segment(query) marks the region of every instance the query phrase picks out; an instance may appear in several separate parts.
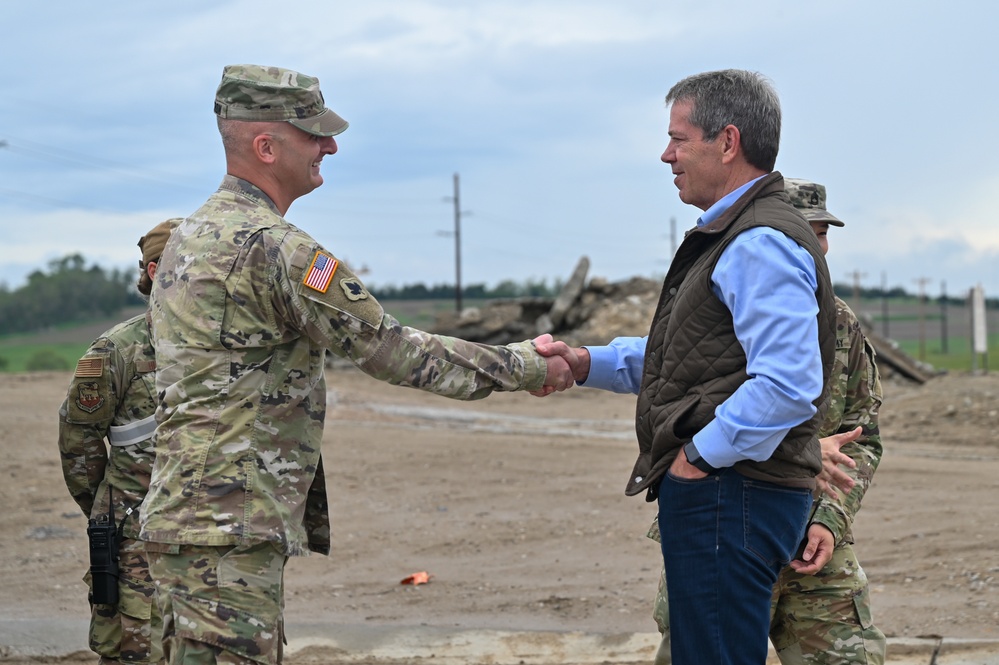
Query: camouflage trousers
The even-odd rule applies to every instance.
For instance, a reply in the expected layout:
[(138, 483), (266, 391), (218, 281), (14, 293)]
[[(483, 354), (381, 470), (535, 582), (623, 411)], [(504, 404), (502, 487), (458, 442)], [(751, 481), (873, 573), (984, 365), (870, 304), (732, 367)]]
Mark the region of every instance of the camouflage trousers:
[[(154, 600), (154, 587), (149, 572), (144, 546), (141, 541), (124, 538), (119, 549), (119, 600), (117, 606), (91, 603), (91, 619), (89, 633), (90, 649), (100, 656), (100, 663), (110, 665), (119, 663), (140, 664), (163, 663), (161, 644), (162, 621)], [(90, 586), (89, 571), (84, 578)]]
[(868, 581), (850, 543), (842, 543), (834, 549), (832, 557), (823, 569), (814, 575), (801, 575), (787, 566), (779, 575), (772, 600), (770, 638), (783, 665), (799, 663), (831, 665), (848, 664), (883, 665), (885, 657), (886, 640), (883, 633), (873, 624)]
[(278, 552), (272, 543), (218, 547), (185, 545), (175, 546), (147, 543), (151, 571), (157, 590), (157, 600), (163, 619), (163, 649), (167, 662), (173, 665), (206, 665), (217, 663), (236, 665), (279, 664), (283, 656), (284, 632), (283, 622), (284, 570), (288, 556)]
[[(814, 575), (803, 575), (786, 566), (780, 573), (772, 597), (770, 637), (782, 665), (884, 665), (886, 638), (872, 622), (868, 581), (849, 543), (843, 543), (834, 549), (833, 557), (820, 572)], [(666, 596), (665, 570), (661, 575), (653, 615), (663, 637), (654, 662), (658, 665), (671, 664), (669, 640), (669, 611)]]

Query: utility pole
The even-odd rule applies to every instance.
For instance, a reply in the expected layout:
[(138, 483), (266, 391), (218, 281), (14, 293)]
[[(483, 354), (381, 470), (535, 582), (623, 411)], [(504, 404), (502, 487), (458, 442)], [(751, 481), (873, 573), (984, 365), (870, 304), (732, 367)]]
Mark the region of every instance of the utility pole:
[(677, 249), (676, 221), (676, 218), (671, 216), (670, 221), (671, 252), (671, 260), (675, 256)]
[[(454, 209), (454, 227), (453, 236), (455, 239), (455, 264), (456, 284), (455, 288), (456, 310), (460, 315), (462, 308), (461, 265), (461, 239), (460, 231), (462, 210), (460, 204), (459, 181), (459, 174), (455, 173), (453, 177), (453, 188), (454, 193), (452, 197), (444, 197), (445, 201), (453, 201)], [(452, 232), (441, 232), (437, 234), (447, 236), (452, 235)]]
[(947, 312), (946, 281), (941, 281), (941, 295), (940, 299), (941, 313), (941, 349), (943, 354), (948, 354), (948, 337)]
[(918, 294), (919, 301), (918, 318), (919, 354), (919, 361), (925, 361), (925, 314), (924, 310), (925, 298), (925, 285), (933, 280), (924, 277), (913, 280), (918, 284), (919, 289)]
[(853, 298), (855, 307), (859, 307), (860, 291), (861, 290), (860, 283), (861, 278), (866, 277), (866, 273), (860, 272), (859, 270), (855, 270), (847, 274), (851, 277), (853, 285)]
[(887, 281), (886, 272), (882, 270), (881, 277), (881, 286), (883, 334), (886, 339), (889, 338), (889, 314)]

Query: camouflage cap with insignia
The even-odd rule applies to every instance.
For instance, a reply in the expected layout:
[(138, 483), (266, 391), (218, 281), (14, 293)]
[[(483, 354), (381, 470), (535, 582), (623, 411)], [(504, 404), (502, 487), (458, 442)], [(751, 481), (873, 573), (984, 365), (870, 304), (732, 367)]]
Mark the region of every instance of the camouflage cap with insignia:
[(287, 69), (254, 65), (230, 65), (224, 67), (222, 79), (216, 93), (214, 111), (219, 117), (242, 121), (265, 122), (287, 122), (310, 134), (327, 137), (338, 135), (348, 127), (348, 123), (325, 105), (318, 79)]
[(142, 252), (141, 267), (148, 263), (159, 259), (174, 227), (183, 220), (180, 218), (173, 218), (158, 224), (143, 236), (139, 240), (137, 244)]
[(834, 226), (843, 227), (844, 223), (826, 210), (826, 189), (824, 185), (801, 179), (785, 178), (785, 191), (789, 197), (792, 205), (800, 211), (809, 222), (826, 222)]

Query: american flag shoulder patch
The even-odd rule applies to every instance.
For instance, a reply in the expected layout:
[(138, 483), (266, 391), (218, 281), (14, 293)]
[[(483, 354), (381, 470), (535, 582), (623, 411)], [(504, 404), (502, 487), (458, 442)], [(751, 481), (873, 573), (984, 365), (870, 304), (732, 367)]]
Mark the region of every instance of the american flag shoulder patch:
[(100, 377), (103, 373), (103, 363), (104, 359), (101, 357), (86, 357), (79, 360), (75, 372), (75, 377), (88, 378)]
[(338, 261), (328, 254), (318, 249), (309, 269), (306, 273), (303, 280), (304, 285), (321, 293), (326, 293), (338, 265)]

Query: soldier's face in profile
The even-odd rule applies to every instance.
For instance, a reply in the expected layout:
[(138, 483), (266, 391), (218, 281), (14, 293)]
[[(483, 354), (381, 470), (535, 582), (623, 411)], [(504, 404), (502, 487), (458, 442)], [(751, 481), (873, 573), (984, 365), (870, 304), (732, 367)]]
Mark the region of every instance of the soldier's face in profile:
[(337, 153), (337, 145), (333, 137), (321, 137), (310, 134), (289, 124), (285, 123), (274, 135), (279, 136), (280, 164), (279, 170), (282, 189), (294, 199), (309, 193), (323, 184), (323, 177), (320, 172), (321, 162), (326, 155), (331, 155)]
[(829, 250), (828, 237), (828, 230), (830, 225), (826, 222), (815, 221), (811, 221), (810, 226), (815, 233), (822, 249), (823, 255), (827, 254)]

